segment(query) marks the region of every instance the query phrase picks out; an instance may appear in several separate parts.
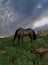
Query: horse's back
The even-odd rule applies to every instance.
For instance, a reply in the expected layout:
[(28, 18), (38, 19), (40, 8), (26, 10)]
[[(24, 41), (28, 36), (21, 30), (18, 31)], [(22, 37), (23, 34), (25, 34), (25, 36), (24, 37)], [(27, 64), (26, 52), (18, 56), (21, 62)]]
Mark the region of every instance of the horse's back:
[(23, 29), (25, 28), (19, 28), (15, 31), (19, 32), (18, 31), (30, 32), (32, 32), (34, 30), (30, 28)]
[(25, 34), (23, 35), (27, 34), (31, 34), (35, 33), (33, 29), (29, 28), (23, 29), (25, 28), (20, 28), (16, 30), (16, 33), (21, 34)]

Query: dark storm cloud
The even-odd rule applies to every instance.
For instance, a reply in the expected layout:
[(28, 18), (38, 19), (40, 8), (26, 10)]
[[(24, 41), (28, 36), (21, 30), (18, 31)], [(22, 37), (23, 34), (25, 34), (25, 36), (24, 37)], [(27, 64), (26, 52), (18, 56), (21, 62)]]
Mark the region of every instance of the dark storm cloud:
[[(47, 9), (48, 9), (48, 0), (35, 0), (37, 1), (33, 0), (13, 0), (15, 1), (12, 0), (13, 7), (15, 11), (26, 16), (26, 18), (32, 16), (34, 20), (35, 19), (38, 18), (42, 13), (44, 11)], [(40, 8), (36, 6), (41, 6), (41, 8)]]
[[(33, 0), (10, 0), (11, 1), (10, 5), (11, 3), (14, 11), (19, 13), (25, 15), (26, 17), (35, 15), (37, 17), (41, 15), (43, 11), (46, 11), (44, 10), (48, 9), (48, 0), (35, 0), (37, 1)], [(2, 4), (4, 4), (9, 1), (9, 0), (3, 0)], [(43, 8), (38, 8), (37, 5), (41, 5), (42, 7)], [(35, 19), (35, 18), (34, 17), (34, 19)]]
[(14, 0), (13, 6), (14, 6), (15, 11), (17, 11), (19, 13), (27, 15), (31, 13), (32, 11), (32, 0)]
[[(25, 27), (29, 24), (32, 24), (33, 26), (34, 20), (36, 23), (36, 19), (40, 19), (42, 17), (43, 18), (47, 16), (48, 16), (48, 0), (0, 0), (0, 31), (2, 28), (2, 31), (4, 31), (6, 30), (7, 33), (8, 30), (8, 32), (12, 31), (12, 30), (17, 28), (20, 27)], [(32, 26), (31, 25), (31, 27), (32, 27)], [(4, 32), (4, 33), (5, 33), (5, 32)]]

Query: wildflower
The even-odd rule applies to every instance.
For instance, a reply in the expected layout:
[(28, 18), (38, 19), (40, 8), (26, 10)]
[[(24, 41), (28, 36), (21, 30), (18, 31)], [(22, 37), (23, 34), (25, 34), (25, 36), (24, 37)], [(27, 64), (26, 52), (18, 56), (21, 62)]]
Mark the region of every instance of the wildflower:
[(9, 60), (9, 55), (8, 58)]
[(25, 50), (24, 51), (25, 53)]

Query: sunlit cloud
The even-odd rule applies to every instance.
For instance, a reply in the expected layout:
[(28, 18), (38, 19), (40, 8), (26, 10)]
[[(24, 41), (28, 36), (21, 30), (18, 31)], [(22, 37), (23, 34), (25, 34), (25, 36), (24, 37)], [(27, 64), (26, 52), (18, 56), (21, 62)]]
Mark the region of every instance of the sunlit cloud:
[(43, 18), (39, 20), (35, 21), (34, 25), (33, 23), (33, 28), (40, 27), (44, 26), (44, 25), (48, 24), (48, 17), (44, 17), (46, 18)]

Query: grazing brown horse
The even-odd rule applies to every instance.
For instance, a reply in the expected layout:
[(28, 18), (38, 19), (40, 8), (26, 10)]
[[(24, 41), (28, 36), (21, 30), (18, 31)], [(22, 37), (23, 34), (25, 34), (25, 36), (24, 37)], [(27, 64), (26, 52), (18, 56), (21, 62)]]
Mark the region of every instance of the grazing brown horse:
[(21, 28), (17, 29), (14, 36), (13, 42), (14, 46), (16, 42), (16, 38), (18, 38), (18, 41), (19, 43), (21, 38), (23, 44), (23, 37), (25, 36), (29, 36), (29, 37), (31, 40), (32, 43), (32, 40), (36, 40), (36, 38), (35, 31), (29, 28), (23, 29), (24, 28)]

